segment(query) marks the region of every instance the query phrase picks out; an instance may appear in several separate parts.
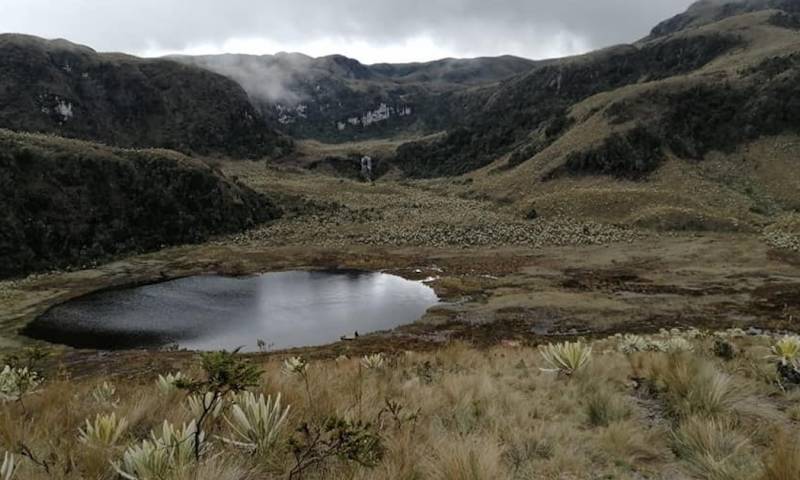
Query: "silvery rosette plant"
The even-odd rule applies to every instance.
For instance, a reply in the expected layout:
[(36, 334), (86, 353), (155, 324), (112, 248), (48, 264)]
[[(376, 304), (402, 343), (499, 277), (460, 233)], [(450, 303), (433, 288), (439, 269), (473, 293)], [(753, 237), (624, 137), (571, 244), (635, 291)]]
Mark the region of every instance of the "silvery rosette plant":
[(79, 438), (81, 442), (92, 446), (109, 447), (114, 446), (127, 428), (128, 424), (127, 420), (123, 417), (118, 418), (114, 412), (110, 414), (97, 414), (93, 422), (88, 419), (85, 422), (85, 426), (79, 429)]
[(145, 439), (139, 444), (131, 446), (124, 452), (122, 462), (112, 464), (116, 471), (123, 477), (129, 480), (160, 479), (168, 478), (180, 472), (193, 462), (196, 450), (203, 453), (209, 448), (205, 440), (205, 433), (197, 431), (196, 423), (192, 421), (179, 427), (174, 426), (165, 420), (160, 429), (152, 431), (149, 439)]
[(0, 480), (12, 480), (16, 474), (16, 470), (17, 466), (14, 455), (9, 452), (5, 452), (3, 457), (3, 461), (0, 465)]
[(280, 393), (274, 399), (270, 396), (265, 397), (261, 394), (257, 396), (253, 393), (245, 391), (237, 395), (230, 409), (229, 415), (225, 415), (225, 419), (234, 434), (234, 438), (223, 438), (222, 440), (233, 445), (240, 447), (257, 454), (263, 454), (270, 450), (276, 442), (282, 430), (290, 410), (290, 406), (282, 407)]
[(376, 353), (378, 354), (367, 355), (363, 357), (361, 361), (361, 365), (366, 369), (371, 370), (375, 370), (382, 369), (385, 365), (385, 356), (381, 353)]
[(282, 371), (285, 375), (292, 376), (299, 376), (303, 377), (307, 374), (308, 366), (309, 366), (308, 361), (301, 357), (292, 357), (283, 361)]
[(186, 380), (188, 378), (181, 372), (179, 371), (174, 373), (170, 373), (165, 376), (160, 374), (156, 381), (156, 385), (159, 391), (162, 395), (168, 395), (178, 390), (179, 383)]
[(552, 372), (557, 372), (566, 376), (570, 376), (588, 364), (591, 358), (592, 348), (582, 342), (564, 342), (566, 343), (551, 344), (540, 346), (539, 350), (545, 362), (549, 364), (551, 368), (541, 370)]

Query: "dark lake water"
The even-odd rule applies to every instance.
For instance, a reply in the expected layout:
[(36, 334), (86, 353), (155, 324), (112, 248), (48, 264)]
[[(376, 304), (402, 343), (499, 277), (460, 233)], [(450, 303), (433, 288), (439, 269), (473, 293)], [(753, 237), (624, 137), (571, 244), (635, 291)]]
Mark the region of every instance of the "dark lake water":
[(232, 349), (242, 347), (246, 351), (258, 350), (259, 338), (272, 348), (322, 345), (336, 341), (342, 336), (385, 330), (416, 321), (439, 300), (433, 290), (425, 284), (382, 273), (350, 272), (313, 272), (295, 271), (272, 273), (250, 277), (197, 276), (129, 289), (104, 291), (76, 299), (53, 308), (31, 323), (23, 333), (29, 337), (80, 348), (111, 349), (154, 347), (175, 344), (182, 348), (197, 350)]

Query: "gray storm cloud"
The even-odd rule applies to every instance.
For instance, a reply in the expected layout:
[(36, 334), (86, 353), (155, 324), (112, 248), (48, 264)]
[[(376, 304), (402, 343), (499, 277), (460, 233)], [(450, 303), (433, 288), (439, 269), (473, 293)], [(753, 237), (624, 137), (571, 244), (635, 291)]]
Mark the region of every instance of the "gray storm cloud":
[(685, 9), (692, 0), (340, 0), (310, 1), (192, 0), (0, 0), (0, 31), (27, 33), (53, 38), (60, 37), (87, 44), (98, 50), (139, 53), (155, 49), (177, 52), (196, 45), (221, 45), (231, 38), (264, 38), (275, 44), (297, 45), (320, 39), (336, 39), (379, 46), (401, 45), (409, 38), (426, 36), (443, 45), (456, 57), (464, 54), (495, 55), (509, 52), (530, 57), (541, 57), (549, 52), (555, 39), (567, 45), (579, 45), (585, 49), (632, 41), (646, 34), (655, 23)]

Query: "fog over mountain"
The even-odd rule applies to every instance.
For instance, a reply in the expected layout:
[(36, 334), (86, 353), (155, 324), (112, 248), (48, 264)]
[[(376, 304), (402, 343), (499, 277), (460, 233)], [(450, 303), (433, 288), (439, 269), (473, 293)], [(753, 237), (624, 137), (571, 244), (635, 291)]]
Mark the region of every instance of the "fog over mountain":
[(268, 54), (280, 51), (299, 51), (315, 57), (337, 53), (359, 59), (364, 63), (422, 61), (448, 57), (465, 57), (510, 54), (536, 59), (584, 52), (613, 44), (632, 41), (646, 34), (656, 22), (683, 11), (691, 0), (659, 0), (644, 2), (636, 0), (503, 0), (492, 2), (480, 0), (411, 0), (404, 2), (384, 0), (334, 0), (322, 2), (231, 1), (125, 0), (91, 2), (84, 0), (0, 0), (0, 31), (28, 33), (49, 38), (63, 37), (105, 51), (119, 51), (149, 56), (157, 56), (174, 53), (201, 54), (235, 53)]

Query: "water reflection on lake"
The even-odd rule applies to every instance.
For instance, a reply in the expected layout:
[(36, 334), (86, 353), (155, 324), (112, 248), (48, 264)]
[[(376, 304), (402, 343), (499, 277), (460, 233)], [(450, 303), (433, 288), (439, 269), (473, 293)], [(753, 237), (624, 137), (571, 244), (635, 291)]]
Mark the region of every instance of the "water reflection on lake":
[(433, 290), (425, 284), (382, 273), (328, 271), (324, 272), (293, 271), (273, 273), (250, 277), (197, 276), (129, 289), (106, 291), (73, 300), (53, 308), (30, 324), (23, 333), (34, 338), (81, 348), (112, 349), (154, 347), (174, 343), (183, 348), (201, 350), (233, 349), (242, 346), (247, 351), (257, 350), (258, 339), (275, 348), (322, 345), (336, 341), (342, 336), (390, 329), (416, 321), (439, 300)]

